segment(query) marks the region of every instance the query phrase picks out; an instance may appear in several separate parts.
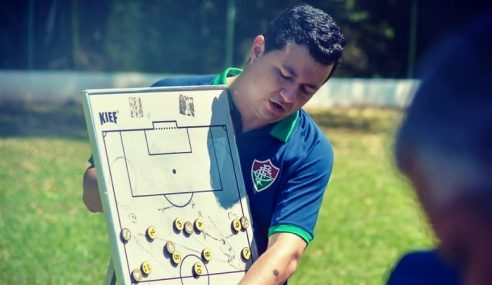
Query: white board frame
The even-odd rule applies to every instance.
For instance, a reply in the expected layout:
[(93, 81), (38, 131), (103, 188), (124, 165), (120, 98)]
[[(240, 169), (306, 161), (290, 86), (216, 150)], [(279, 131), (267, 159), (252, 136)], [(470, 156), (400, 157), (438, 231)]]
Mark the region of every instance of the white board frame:
[[(109, 237), (112, 249), (112, 261), (116, 275), (116, 279), (119, 284), (132, 284), (136, 283), (151, 284), (187, 284), (193, 280), (189, 276), (160, 280), (149, 278), (150, 274), (137, 283), (131, 276), (130, 268), (124, 264), (123, 260), (127, 257), (124, 251), (125, 244), (121, 238), (121, 227), (114, 222), (118, 214), (118, 209), (114, 202), (117, 198), (111, 196), (110, 190), (113, 186), (109, 176), (108, 163), (100, 156), (104, 153), (103, 132), (114, 130), (126, 129), (117, 123), (124, 118), (128, 119), (128, 114), (123, 115), (121, 110), (111, 109), (106, 111), (105, 119), (108, 127), (102, 127), (104, 118), (100, 117), (100, 106), (95, 103), (102, 96), (119, 96), (116, 98), (150, 98), (147, 96), (167, 96), (175, 98), (177, 94), (197, 98), (198, 93), (213, 92), (214, 102), (219, 106), (211, 113), (217, 113), (229, 137), (234, 142), (229, 144), (235, 171), (235, 177), (240, 197), (238, 202), (243, 211), (243, 216), (252, 221), (249, 209), (249, 205), (240, 166), (238, 152), (233, 131), (233, 125), (230, 117), (228, 97), (224, 86), (188, 86), (184, 87), (162, 87), (84, 90), (81, 94), (89, 137), (91, 144), (94, 164), (97, 172), (99, 192), (108, 228)], [(243, 260), (245, 264), (244, 270), (237, 271), (225, 280), (239, 280), (258, 257), (252, 224), (242, 230), (247, 237), (251, 252), (250, 260)], [(215, 284), (210, 282), (212, 274), (207, 274), (207, 284)], [(200, 278), (202, 283), (205, 277), (201, 276), (195, 276), (194, 282)], [(220, 280), (215, 275), (220, 275), (216, 273), (211, 280)], [(140, 113), (140, 118), (142, 118), (148, 115)]]

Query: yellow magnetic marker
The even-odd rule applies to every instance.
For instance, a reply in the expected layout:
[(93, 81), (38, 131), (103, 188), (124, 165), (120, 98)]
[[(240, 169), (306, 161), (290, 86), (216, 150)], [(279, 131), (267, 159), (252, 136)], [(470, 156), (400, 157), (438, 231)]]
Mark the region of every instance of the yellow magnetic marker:
[(203, 266), (200, 262), (196, 262), (193, 267), (193, 271), (196, 275), (201, 276), (199, 275), (203, 275)]
[(181, 256), (179, 252), (177, 251), (176, 251), (172, 254), (171, 259), (173, 263), (173, 264), (178, 265), (181, 261)]
[(152, 271), (152, 267), (151, 267), (150, 263), (147, 262), (147, 261), (143, 261), (145, 262), (142, 262), (141, 266), (141, 270), (145, 275), (149, 275)]
[(250, 260), (251, 256), (251, 252), (249, 248), (247, 247), (246, 247), (242, 249), (241, 254), (245, 261), (246, 259), (246, 261)]
[(210, 250), (211, 249), (206, 248), (204, 250), (203, 248), (202, 254), (202, 258), (207, 262), (211, 260), (212, 258), (212, 254)]
[(147, 236), (150, 240), (154, 240), (157, 236), (157, 232), (155, 228), (153, 226), (149, 226), (146, 231)]
[(195, 229), (200, 232), (204, 230), (205, 227), (204, 224), (203, 220), (201, 218), (197, 218), (194, 223)]
[(241, 223), (239, 219), (234, 219), (232, 222), (232, 228), (233, 228), (235, 232), (239, 232), (241, 229), (242, 228)]
[(184, 225), (182, 221), (178, 218), (177, 217), (174, 221), (174, 226), (177, 231), (181, 232), (183, 229)]

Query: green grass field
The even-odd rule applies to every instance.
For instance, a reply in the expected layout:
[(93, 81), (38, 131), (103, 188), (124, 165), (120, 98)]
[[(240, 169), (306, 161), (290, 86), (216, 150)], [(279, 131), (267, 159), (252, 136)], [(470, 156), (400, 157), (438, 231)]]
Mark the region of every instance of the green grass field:
[[(0, 218), (0, 284), (102, 284), (110, 254), (105, 223), (102, 215), (88, 213), (81, 200), (82, 174), (87, 165), (90, 148), (86, 135), (80, 105), (72, 102), (57, 105), (16, 102), (3, 102), (0, 106)], [(408, 186), (392, 166), (391, 147), (394, 128), (400, 119), (400, 112), (392, 110), (357, 109), (336, 110), (315, 114), (315, 118), (323, 128), (333, 144), (335, 151), (335, 165), (320, 214), (314, 240), (308, 248), (296, 273), (289, 284), (383, 284), (392, 265), (402, 253), (410, 249), (419, 249), (433, 246), (433, 238)]]

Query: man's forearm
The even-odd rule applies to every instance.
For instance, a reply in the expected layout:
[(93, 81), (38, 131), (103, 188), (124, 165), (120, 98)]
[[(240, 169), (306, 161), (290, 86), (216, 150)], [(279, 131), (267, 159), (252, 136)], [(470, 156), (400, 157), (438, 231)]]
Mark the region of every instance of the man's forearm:
[(296, 271), (297, 265), (306, 245), (304, 241), (297, 236), (287, 233), (281, 233), (271, 237), (269, 241), (269, 247), (258, 259), (252, 266), (241, 281), (240, 284), (244, 285), (251, 284), (259, 285), (260, 284), (282, 284)]

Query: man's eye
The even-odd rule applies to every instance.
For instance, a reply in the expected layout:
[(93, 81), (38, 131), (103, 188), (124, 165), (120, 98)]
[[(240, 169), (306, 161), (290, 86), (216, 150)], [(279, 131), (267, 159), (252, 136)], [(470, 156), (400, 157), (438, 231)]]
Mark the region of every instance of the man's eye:
[(311, 89), (312, 88), (301, 88), (301, 92), (304, 94), (302, 95), (309, 96), (313, 95), (316, 91)]
[(307, 97), (308, 97), (312, 94), (310, 93), (305, 90), (301, 90), (301, 92), (302, 96)]
[(283, 79), (288, 80), (291, 78), (289, 75), (282, 73), (282, 71), (278, 71), (278, 75)]

